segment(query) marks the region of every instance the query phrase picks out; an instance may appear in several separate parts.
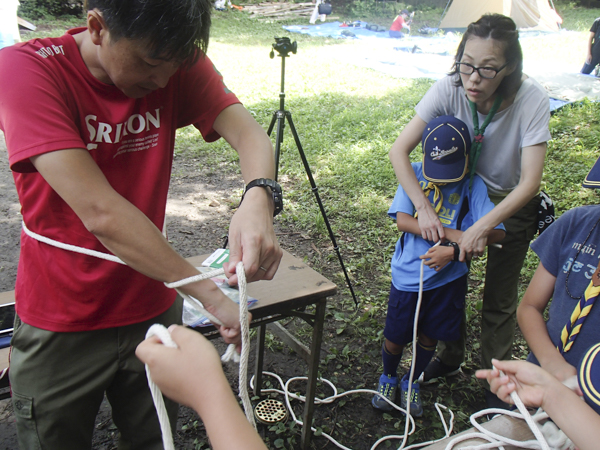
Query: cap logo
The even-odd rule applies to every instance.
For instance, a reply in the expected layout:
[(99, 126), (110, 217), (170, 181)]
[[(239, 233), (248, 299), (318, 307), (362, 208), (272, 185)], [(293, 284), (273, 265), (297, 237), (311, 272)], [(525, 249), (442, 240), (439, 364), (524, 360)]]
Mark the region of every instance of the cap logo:
[(441, 149), (436, 145), (432, 150), (430, 154), (432, 160), (440, 160), (445, 157), (458, 151), (458, 147), (454, 146), (447, 150), (443, 150)]

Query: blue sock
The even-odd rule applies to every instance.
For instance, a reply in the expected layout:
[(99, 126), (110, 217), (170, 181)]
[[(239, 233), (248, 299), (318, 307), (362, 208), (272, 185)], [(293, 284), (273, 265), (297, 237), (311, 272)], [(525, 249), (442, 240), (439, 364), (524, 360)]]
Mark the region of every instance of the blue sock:
[(417, 346), (416, 355), (412, 358), (415, 365), (413, 380), (417, 380), (425, 369), (433, 357), (436, 349), (436, 345), (429, 347), (422, 344), (420, 340), (417, 341)]
[(387, 348), (384, 341), (382, 348), (383, 372), (386, 376), (391, 377), (397, 377), (397, 369), (402, 357), (402, 350), (400, 353), (396, 354), (391, 353)]

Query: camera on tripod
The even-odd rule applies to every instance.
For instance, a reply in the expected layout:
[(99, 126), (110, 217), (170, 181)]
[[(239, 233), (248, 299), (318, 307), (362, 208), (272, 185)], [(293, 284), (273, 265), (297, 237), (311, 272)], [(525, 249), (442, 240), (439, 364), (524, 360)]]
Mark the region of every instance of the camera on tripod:
[(297, 41), (291, 42), (289, 37), (275, 37), (276, 42), (272, 45), (272, 49), (270, 53), (270, 58), (273, 59), (275, 55), (274, 50), (278, 52), (280, 56), (284, 57), (288, 56), (289, 52), (296, 54), (297, 52)]

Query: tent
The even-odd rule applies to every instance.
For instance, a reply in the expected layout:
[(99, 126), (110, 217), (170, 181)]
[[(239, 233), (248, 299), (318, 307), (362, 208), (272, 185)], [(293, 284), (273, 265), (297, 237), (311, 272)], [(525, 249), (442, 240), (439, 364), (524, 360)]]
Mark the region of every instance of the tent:
[(558, 31), (561, 19), (554, 9), (550, 7), (548, 0), (450, 0), (446, 9), (446, 13), (443, 17), (439, 27), (446, 30), (457, 29), (466, 29), (469, 24), (477, 20), (485, 13), (499, 13), (511, 17), (520, 29), (529, 29), (545, 31)]

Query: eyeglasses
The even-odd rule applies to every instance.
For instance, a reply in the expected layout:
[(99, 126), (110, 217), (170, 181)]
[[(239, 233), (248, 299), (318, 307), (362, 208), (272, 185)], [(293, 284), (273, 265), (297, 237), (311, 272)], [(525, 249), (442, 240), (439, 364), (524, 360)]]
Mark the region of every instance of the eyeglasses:
[(459, 73), (467, 75), (471, 75), (475, 71), (477, 71), (480, 77), (486, 79), (492, 79), (496, 77), (498, 73), (504, 69), (508, 64), (508, 62), (498, 69), (490, 67), (476, 67), (468, 63), (460, 62), (455, 63)]

